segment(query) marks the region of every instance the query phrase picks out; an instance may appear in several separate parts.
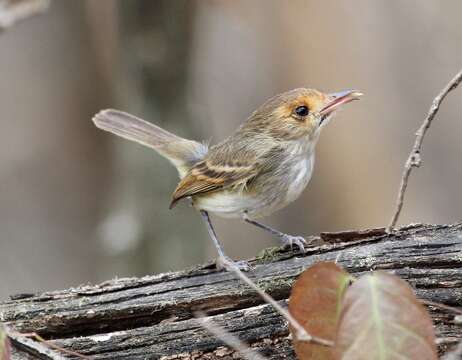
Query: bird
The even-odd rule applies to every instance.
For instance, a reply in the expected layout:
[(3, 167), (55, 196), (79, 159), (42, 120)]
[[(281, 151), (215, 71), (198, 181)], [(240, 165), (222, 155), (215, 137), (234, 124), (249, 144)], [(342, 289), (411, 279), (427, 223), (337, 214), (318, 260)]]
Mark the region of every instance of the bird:
[(332, 93), (325, 93), (316, 89), (298, 88), (271, 97), (253, 112), (237, 129), (233, 134), (216, 145), (210, 146), (206, 143), (182, 138), (152, 123), (125, 112), (112, 109), (101, 110), (92, 119), (96, 127), (153, 149), (172, 163), (178, 172), (180, 180), (172, 195), (170, 206), (172, 209), (180, 200), (188, 199), (204, 220), (209, 234), (218, 253), (217, 268), (231, 271), (237, 269), (246, 271), (251, 268), (247, 261), (235, 261), (226, 255), (216, 233), (210, 218), (210, 213), (227, 218), (240, 218), (245, 222), (256, 226), (278, 237), (284, 246), (297, 246), (301, 252), (305, 252), (306, 238), (298, 236), (289, 235), (262, 223), (259, 219), (272, 213), (288, 205), (299, 197), (307, 185), (312, 175), (315, 158), (315, 148), (322, 130), (344, 104), (360, 98), (363, 94), (356, 90), (348, 90)]

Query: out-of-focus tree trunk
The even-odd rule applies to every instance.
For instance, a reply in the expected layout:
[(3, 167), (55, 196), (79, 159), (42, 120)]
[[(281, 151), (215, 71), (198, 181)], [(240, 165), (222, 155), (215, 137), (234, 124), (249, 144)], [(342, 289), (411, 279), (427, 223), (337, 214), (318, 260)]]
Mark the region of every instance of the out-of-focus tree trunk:
[(61, 0), (53, 2), (43, 15), (31, 17), (7, 29), (0, 34), (0, 167), (0, 299), (14, 292), (27, 291), (31, 292), (97, 280), (95, 275), (99, 258), (94, 235), (92, 230), (95, 226), (105, 182), (104, 174), (107, 169), (107, 155), (90, 121), (90, 116), (98, 107), (98, 103), (104, 101), (105, 94), (101, 78), (94, 65), (88, 39), (90, 35), (82, 25), (83, 9), (81, 2)]
[[(195, 128), (188, 110), (188, 75), (193, 18), (195, 13), (193, 3), (186, 1), (155, 1), (111, 2), (97, 3), (89, 1), (89, 14), (109, 12), (103, 8), (111, 7), (116, 24), (107, 35), (114, 43), (112, 55), (100, 53), (103, 62), (115, 71), (116, 77), (108, 79), (115, 90), (115, 101), (109, 105), (133, 113), (182, 136), (196, 137)], [(169, 212), (168, 207), (170, 196), (178, 181), (176, 170), (165, 160), (151, 150), (115, 138), (111, 144), (116, 147), (113, 176), (115, 180), (108, 203), (107, 216), (103, 216), (100, 234), (106, 256), (102, 278), (115, 273), (143, 274), (147, 272), (172, 269), (203, 260), (203, 244), (206, 237), (200, 218), (190, 209), (183, 206)], [(90, 16), (93, 29), (99, 29), (99, 16)], [(101, 36), (95, 41), (104, 42), (107, 37)], [(94, 47), (105, 49), (101, 42)]]

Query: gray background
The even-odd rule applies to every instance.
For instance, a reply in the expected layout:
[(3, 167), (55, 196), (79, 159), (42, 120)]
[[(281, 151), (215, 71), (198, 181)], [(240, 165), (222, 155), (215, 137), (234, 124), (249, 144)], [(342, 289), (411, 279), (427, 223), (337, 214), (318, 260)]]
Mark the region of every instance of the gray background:
[[(110, 278), (174, 270), (209, 259), (215, 255), (198, 214), (184, 204), (169, 212), (169, 197), (177, 182), (176, 170), (151, 151), (100, 132), (90, 122), (91, 116), (101, 108), (114, 107), (135, 113), (181, 135), (216, 142), (226, 136), (270, 95), (297, 87), (313, 87), (328, 91), (356, 87), (366, 94), (362, 100), (347, 107), (324, 132), (319, 143), (314, 178), (300, 199), (265, 222), (290, 233), (303, 235), (354, 228), (384, 226), (390, 219), (404, 161), (414, 140), (414, 135), (435, 95), (462, 66), (460, 13), (462, 9), (460, 0), (354, 1), (169, 1), (55, 0), (46, 14), (31, 18), (0, 34), (0, 298), (16, 292), (61, 288)], [(424, 166), (413, 174), (401, 222), (455, 222), (462, 212), (461, 121), (461, 88), (449, 96), (424, 144)], [(251, 257), (266, 246), (277, 244), (272, 237), (236, 220), (217, 220), (218, 232), (229, 254), (238, 258)]]

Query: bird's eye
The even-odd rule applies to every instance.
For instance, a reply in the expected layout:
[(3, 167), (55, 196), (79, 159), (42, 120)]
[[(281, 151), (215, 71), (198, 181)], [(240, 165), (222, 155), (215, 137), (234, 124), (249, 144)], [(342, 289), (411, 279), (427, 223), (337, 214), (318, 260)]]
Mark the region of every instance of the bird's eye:
[(307, 106), (300, 106), (295, 109), (295, 112), (298, 116), (303, 117), (307, 116), (309, 112), (309, 110)]

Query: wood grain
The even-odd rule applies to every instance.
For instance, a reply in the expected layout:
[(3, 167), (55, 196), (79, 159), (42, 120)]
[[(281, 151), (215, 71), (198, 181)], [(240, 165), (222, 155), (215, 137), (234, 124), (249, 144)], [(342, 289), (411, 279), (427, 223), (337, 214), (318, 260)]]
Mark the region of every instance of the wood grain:
[[(287, 324), (251, 290), (229, 273), (217, 271), (210, 264), (188, 270), (138, 278), (115, 279), (95, 286), (86, 285), (66, 290), (32, 295), (25, 294), (0, 304), (0, 319), (18, 332), (36, 332), (60, 346), (89, 356), (95, 359), (170, 359), (185, 358), (218, 359), (231, 358), (233, 351), (226, 348), (198, 324), (193, 315), (200, 310), (212, 315), (215, 321), (271, 359), (295, 359), (289, 339)], [(456, 307), (462, 305), (462, 222), (452, 225), (415, 225), (402, 229), (395, 233), (365, 237), (362, 231), (356, 240), (348, 233), (348, 241), (322, 244), (321, 240), (305, 254), (282, 250), (268, 251), (262, 256), (250, 261), (256, 267), (247, 275), (277, 300), (285, 302), (289, 295), (291, 284), (304, 268), (318, 261), (336, 261), (354, 275), (377, 269), (393, 272), (410, 283), (415, 289), (418, 297)], [(432, 317), (435, 323), (439, 345), (442, 352), (462, 338), (462, 327), (453, 324), (454, 314), (440, 308), (430, 307)], [(35, 351), (34, 358), (51, 359), (45, 354), (39, 354)], [(16, 359), (29, 358), (17, 351)], [(21, 351), (27, 351), (27, 345), (22, 344)]]

